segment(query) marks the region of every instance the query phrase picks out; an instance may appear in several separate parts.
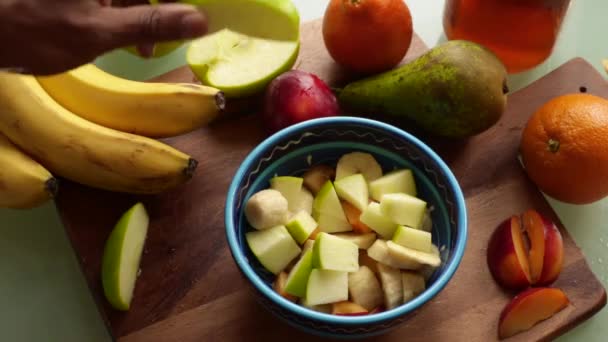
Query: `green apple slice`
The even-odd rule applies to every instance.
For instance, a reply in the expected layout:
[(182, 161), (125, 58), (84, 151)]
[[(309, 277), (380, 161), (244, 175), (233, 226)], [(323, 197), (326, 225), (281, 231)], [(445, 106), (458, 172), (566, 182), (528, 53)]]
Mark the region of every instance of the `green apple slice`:
[(351, 242), (321, 231), (317, 236), (313, 248), (313, 267), (329, 270), (349, 272), (353, 272), (357, 271), (359, 267), (358, 260), (358, 246)]
[(378, 264), (378, 268), (379, 276), (382, 288), (384, 295), (384, 304), (386, 309), (389, 310), (401, 305), (403, 302), (403, 287), (401, 274), (400, 270), (383, 264)]
[(370, 312), (383, 304), (383, 292), (378, 280), (372, 271), (366, 266), (361, 266), (357, 272), (349, 273), (348, 280), (349, 293), (353, 302), (360, 305)]
[(403, 303), (406, 303), (413, 299), (425, 290), (425, 279), (420, 274), (413, 272), (408, 271), (404, 271), (400, 273), (402, 277), (403, 297)]
[(368, 185), (363, 175), (361, 174), (354, 174), (335, 181), (334, 185), (338, 197), (348, 202), (361, 211), (367, 208), (369, 201)]
[(317, 227), (317, 222), (313, 219), (311, 215), (305, 211), (300, 211), (290, 219), (290, 221), (285, 225), (289, 232), (298, 244), (302, 244), (308, 239), (310, 235)]
[(391, 220), (383, 214), (380, 208), (380, 203), (373, 202), (368, 205), (366, 209), (361, 212), (360, 221), (379, 234), (382, 238), (387, 240), (392, 238), (396, 229), (398, 225)]
[(311, 192), (305, 188), (303, 186), (299, 193), (294, 200), (295, 201), (288, 203), (291, 208), (292, 212), (296, 213), (302, 210), (306, 211), (307, 213), (312, 214), (312, 209), (314, 198)]
[(313, 269), (309, 277), (306, 292), (306, 298), (305, 300), (308, 306), (312, 306), (331, 303), (348, 300), (348, 272), (317, 269)]
[(187, 62), (190, 68), (199, 80), (204, 84), (219, 89), (229, 98), (238, 98), (250, 96), (262, 92), (272, 79), (291, 68), (295, 63), (299, 50), (299, 41), (278, 41), (254, 38), (228, 30), (222, 30), (215, 33), (204, 36), (192, 42), (187, 52)]
[(279, 273), (295, 258), (300, 254), (301, 250), (295, 241), (289, 233), (285, 226), (276, 226), (269, 229), (258, 231), (254, 231), (246, 233), (246, 240), (253, 253), (264, 267), (275, 275)]
[(387, 194), (383, 196), (380, 205), (381, 212), (396, 224), (409, 226), (418, 229), (420, 228), (423, 220), (426, 209), (426, 202), (416, 197), (401, 193), (395, 194)]
[(358, 246), (359, 249), (367, 250), (374, 242), (377, 238), (376, 233), (363, 233), (365, 234), (354, 233), (338, 233), (333, 235), (340, 238), (351, 242)]
[(278, 191), (287, 199), (288, 203), (288, 208), (291, 213), (296, 213), (295, 209), (295, 205), (298, 200), (302, 187), (303, 182), (303, 178), (299, 177), (283, 176), (277, 176), (279, 177), (274, 177), (270, 180), (270, 184), (271, 188)]
[(408, 227), (402, 226), (398, 226), (393, 238), (392, 241), (402, 246), (418, 250), (424, 252), (431, 253), (432, 237), (431, 233), (424, 231), (415, 229)]
[(427, 253), (399, 245), (391, 241), (387, 242), (388, 251), (390, 256), (399, 263), (403, 264), (408, 263), (415, 263), (419, 265), (416, 267), (404, 267), (404, 268), (413, 270), (417, 270), (421, 269), (423, 265), (428, 265), (433, 267), (437, 267), (441, 265), (441, 258), (433, 253)]
[(307, 239), (302, 248), (302, 255), (304, 255), (308, 250), (312, 250), (312, 249), (314, 246), (315, 240)]
[(418, 269), (422, 266), (419, 263), (412, 260), (406, 259), (399, 259), (393, 258), (389, 251), (387, 241), (379, 239), (377, 239), (367, 251), (368, 256), (379, 263), (395, 268), (402, 269)]
[(149, 224), (149, 217), (143, 204), (138, 203), (124, 213), (115, 226), (106, 243), (102, 259), (102, 283), (105, 295), (109, 302), (115, 309), (124, 311), (129, 310), (137, 278), (140, 262)]
[(413, 196), (417, 196), (416, 183), (412, 171), (408, 169), (398, 170), (388, 173), (380, 178), (370, 182), (369, 185), (370, 196), (376, 201), (380, 202), (383, 195), (395, 193), (405, 193)]
[(299, 297), (304, 297), (306, 293), (306, 288), (310, 274), (313, 268), (312, 265), (312, 249), (304, 253), (304, 254), (292, 269), (289, 274), (284, 288), (286, 292), (292, 295)]
[(315, 197), (313, 204), (313, 216), (316, 220), (321, 231), (328, 232), (336, 232), (351, 231), (352, 227), (346, 217), (339, 199), (334, 187), (331, 181), (327, 181), (319, 191)]

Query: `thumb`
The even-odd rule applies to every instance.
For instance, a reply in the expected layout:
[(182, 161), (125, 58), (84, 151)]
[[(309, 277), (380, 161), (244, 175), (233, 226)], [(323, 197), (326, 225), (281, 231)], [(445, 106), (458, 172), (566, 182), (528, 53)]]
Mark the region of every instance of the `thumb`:
[(207, 21), (204, 15), (193, 6), (182, 4), (163, 4), (154, 6), (144, 5), (121, 8), (104, 7), (100, 9), (100, 21), (104, 23), (106, 33), (107, 45), (111, 47), (118, 47), (174, 40), (195, 38), (207, 33)]

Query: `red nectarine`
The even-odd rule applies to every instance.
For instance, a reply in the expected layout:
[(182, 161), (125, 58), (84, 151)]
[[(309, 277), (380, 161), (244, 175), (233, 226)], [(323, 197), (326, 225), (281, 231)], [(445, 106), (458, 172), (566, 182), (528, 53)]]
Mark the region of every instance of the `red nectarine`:
[(516, 296), (503, 310), (500, 317), (498, 330), (499, 338), (506, 338), (531, 328), (541, 321), (549, 318), (566, 307), (570, 301), (562, 290), (555, 288), (531, 288)]
[(545, 245), (545, 249), (542, 272), (536, 284), (536, 285), (545, 286), (554, 282), (558, 277), (562, 269), (563, 263), (563, 242), (561, 234), (556, 225), (546, 217), (541, 216), (544, 225)]
[(490, 271), (497, 282), (504, 287), (512, 289), (520, 289), (528, 287), (531, 283), (530, 278), (530, 273), (527, 256), (527, 252), (524, 243), (519, 216), (513, 216), (501, 223), (491, 236), (488, 247), (487, 256), (487, 260)]

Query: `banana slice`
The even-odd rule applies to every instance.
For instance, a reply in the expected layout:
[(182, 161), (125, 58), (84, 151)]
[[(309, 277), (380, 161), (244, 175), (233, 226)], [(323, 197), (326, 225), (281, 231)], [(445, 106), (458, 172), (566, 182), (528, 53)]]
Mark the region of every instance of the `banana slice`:
[(354, 152), (343, 155), (337, 163), (336, 174), (336, 180), (355, 174), (361, 173), (368, 183), (381, 177), (382, 175), (382, 168), (371, 154), (360, 152)]
[(245, 209), (245, 215), (248, 221), (255, 229), (260, 230), (268, 229), (276, 226), (285, 224), (288, 219), (288, 202), (279, 191), (271, 189), (267, 189), (256, 193), (247, 202)]

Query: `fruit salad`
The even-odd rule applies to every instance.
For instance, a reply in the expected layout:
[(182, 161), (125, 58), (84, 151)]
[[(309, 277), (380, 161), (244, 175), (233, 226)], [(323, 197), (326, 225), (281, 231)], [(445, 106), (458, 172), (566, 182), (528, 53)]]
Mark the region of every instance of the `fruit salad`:
[(408, 169), (398, 169), (385, 173), (371, 153), (353, 152), (342, 155), (335, 167), (327, 165), (313, 165), (300, 177), (277, 175), (269, 180), (269, 187), (252, 195), (245, 205), (245, 216), (250, 226), (246, 236), (247, 244), (262, 266), (276, 276), (273, 286), (274, 290), (285, 298), (313, 310), (336, 315), (351, 316), (374, 314), (397, 307), (414, 299), (426, 289), (428, 279), (442, 263), (438, 247), (432, 243), (432, 223), (429, 204), (419, 197), (413, 172)]

